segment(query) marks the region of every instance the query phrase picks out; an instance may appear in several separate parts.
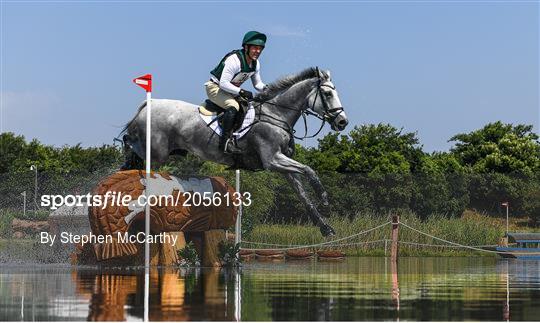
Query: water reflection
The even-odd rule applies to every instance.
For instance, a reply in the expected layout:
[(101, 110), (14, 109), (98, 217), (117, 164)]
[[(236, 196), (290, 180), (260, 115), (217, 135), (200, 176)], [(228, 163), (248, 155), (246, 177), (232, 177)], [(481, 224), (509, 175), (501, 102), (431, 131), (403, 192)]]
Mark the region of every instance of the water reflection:
[[(235, 319), (234, 289), (229, 288), (233, 285), (229, 282), (234, 279), (230, 272), (217, 269), (164, 269), (164, 270), (150, 270), (150, 298), (149, 320), (154, 321), (182, 321), (195, 320), (228, 321)], [(142, 273), (126, 274), (121, 272), (93, 273), (84, 273), (74, 272), (74, 278), (79, 294), (85, 293), (90, 295), (89, 321), (122, 321), (127, 319), (126, 315), (143, 318), (144, 275)]]
[(507, 290), (506, 296), (506, 300), (503, 306), (503, 320), (508, 321), (510, 320), (510, 313), (509, 298), (510, 294), (509, 283), (509, 271), (508, 267), (509, 265), (508, 261), (505, 261), (506, 266), (505, 267), (506, 271), (505, 275), (506, 281), (506, 292)]
[[(411, 258), (400, 258), (398, 264), (384, 258), (349, 258), (340, 263), (322, 263), (315, 261), (302, 261), (275, 263), (248, 262), (241, 271), (210, 269), (187, 270), (177, 269), (152, 270), (150, 276), (150, 303), (149, 318), (153, 321), (175, 321), (206, 320), (210, 321), (269, 320), (432, 320), (538, 320), (540, 316), (540, 262), (487, 258)], [(0, 321), (81, 320), (104, 321), (142, 320), (144, 297), (144, 271), (137, 269), (117, 269), (73, 268), (65, 266), (15, 267), (3, 266), (0, 270)]]
[[(492, 258), (401, 258), (396, 265), (381, 259), (365, 258), (349, 258), (346, 263), (327, 266), (319, 263), (310, 263), (295, 267), (290, 264), (268, 266), (264, 264), (254, 264), (250, 271), (245, 271), (243, 278), (243, 305), (242, 318), (248, 320), (434, 320), (483, 320), (500, 321), (510, 317), (514, 320), (539, 320), (540, 273), (538, 261), (527, 262), (499, 260)], [(509, 289), (507, 294), (506, 264), (509, 264)], [(505, 310), (508, 295), (510, 300)]]
[[(2, 290), (0, 297), (0, 321), (24, 320), (29, 321), (57, 320), (92, 321), (109, 321), (142, 320), (144, 313), (143, 309), (144, 299), (144, 270), (113, 269), (101, 270), (84, 268), (74, 269), (63, 267), (46, 268), (39, 270), (13, 267), (0, 270), (0, 286)], [(149, 320), (154, 321), (182, 321), (195, 320), (228, 321), (236, 320), (235, 311), (235, 279), (239, 273), (216, 269), (166, 269), (150, 271), (150, 301)]]
[[(392, 261), (391, 259), (391, 264), (392, 286), (392, 298), (397, 313), (399, 313), (400, 305), (399, 283), (397, 265), (398, 267), (398, 262), (396, 261)], [(399, 315), (398, 318), (399, 320)]]

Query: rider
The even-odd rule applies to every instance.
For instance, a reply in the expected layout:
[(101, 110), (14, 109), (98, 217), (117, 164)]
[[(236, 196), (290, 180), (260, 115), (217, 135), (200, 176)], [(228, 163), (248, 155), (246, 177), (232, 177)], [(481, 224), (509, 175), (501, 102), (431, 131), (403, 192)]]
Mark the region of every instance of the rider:
[(248, 101), (253, 100), (253, 93), (239, 87), (250, 77), (255, 90), (263, 91), (266, 85), (261, 81), (260, 72), (260, 64), (258, 59), (265, 46), (267, 38), (265, 34), (255, 31), (250, 31), (245, 34), (242, 44), (242, 49), (232, 51), (225, 55), (217, 66), (211, 72), (211, 80), (205, 83), (205, 88), (209, 99), (217, 105), (225, 109), (223, 117), (223, 133), (220, 139), (219, 147), (226, 153), (241, 153), (241, 150), (232, 143), (230, 139), (232, 132), (236, 115), (240, 108), (237, 98), (241, 98)]

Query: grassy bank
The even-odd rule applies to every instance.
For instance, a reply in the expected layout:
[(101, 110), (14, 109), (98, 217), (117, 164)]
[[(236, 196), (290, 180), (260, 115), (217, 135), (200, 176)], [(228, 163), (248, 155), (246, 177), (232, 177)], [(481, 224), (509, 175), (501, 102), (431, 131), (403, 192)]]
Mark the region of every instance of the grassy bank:
[[(453, 218), (449, 219), (443, 216), (431, 216), (429, 220), (423, 221), (413, 214), (401, 214), (401, 222), (421, 231), (442, 239), (469, 246), (477, 246), (496, 245), (505, 232), (505, 220), (475, 213), (471, 211), (466, 211), (461, 218)], [(284, 245), (309, 245), (321, 243), (327, 241), (321, 235), (317, 227), (306, 225), (287, 225), (264, 224), (256, 226), (248, 235), (243, 236), (244, 241)], [(423, 235), (401, 225), (399, 232), (400, 250), (400, 256), (493, 256), (492, 253), (470, 251), (462, 248), (456, 248), (425, 246), (423, 245), (449, 245)], [(385, 239), (390, 239), (391, 231), (391, 225), (387, 225), (374, 231), (349, 239), (337, 242), (343, 246), (338, 247), (349, 255), (366, 256), (383, 256), (385, 252)], [(328, 240), (334, 240), (350, 236), (377, 226), (389, 221), (389, 217), (384, 217), (367, 214), (359, 217), (352, 221), (340, 218), (332, 218), (328, 220), (338, 234)], [(510, 231), (531, 231), (532, 228), (520, 226), (520, 219), (513, 219), (510, 226)], [(242, 247), (249, 248), (271, 248), (273, 246), (249, 244), (245, 243)], [(389, 253), (391, 243), (387, 242), (387, 252)]]

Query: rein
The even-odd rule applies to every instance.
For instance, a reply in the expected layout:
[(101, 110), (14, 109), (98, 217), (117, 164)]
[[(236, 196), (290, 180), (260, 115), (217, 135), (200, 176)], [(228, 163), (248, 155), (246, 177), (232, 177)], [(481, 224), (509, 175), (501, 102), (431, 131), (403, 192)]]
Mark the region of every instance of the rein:
[[(343, 107), (333, 108), (329, 108), (321, 93), (321, 88), (324, 86), (329, 87), (334, 90), (336, 88), (329, 85), (321, 84), (321, 78), (318, 77), (317, 92), (315, 98), (311, 107), (307, 109), (303, 109), (294, 107), (293, 108), (281, 105), (268, 101), (257, 101), (259, 104), (254, 108), (260, 108), (264, 103), (272, 105), (280, 108), (289, 110), (300, 111), (304, 123), (305, 133), (303, 137), (298, 137), (294, 135), (295, 131), (293, 127), (286, 122), (261, 112), (258, 113), (259, 119), (257, 122), (266, 122), (279, 127), (288, 132), (296, 139), (301, 140), (316, 137), (322, 130), (326, 122), (332, 123), (343, 110)], [(308, 136), (307, 116), (309, 115), (313, 116), (322, 121), (321, 125), (315, 134)], [(323, 104), (325, 113), (322, 117), (312, 111), (319, 96), (321, 97), (322, 104)], [(265, 120), (259, 120), (262, 115), (283, 123), (288, 127), (286, 128)], [(256, 123), (254, 123), (244, 128), (250, 127)]]
[[(293, 127), (286, 122), (261, 112), (259, 114), (259, 122), (266, 122), (272, 124), (281, 128), (285, 130), (291, 134), (295, 139), (302, 140), (308, 138), (312, 138), (318, 135), (323, 128), (326, 121), (325, 119), (307, 109), (298, 109), (280, 105), (268, 101), (264, 101), (257, 104), (256, 108), (260, 107), (264, 103), (272, 105), (280, 108), (297, 111), (300, 110), (302, 118), (304, 123), (305, 133), (303, 137), (298, 137), (295, 135), (295, 131)], [(307, 115), (313, 116), (321, 120), (321, 124), (317, 132), (311, 136), (307, 136), (308, 129), (307, 124)], [(260, 116), (269, 117), (277, 121), (284, 123), (288, 128), (284, 128), (274, 123), (264, 120), (260, 120)]]

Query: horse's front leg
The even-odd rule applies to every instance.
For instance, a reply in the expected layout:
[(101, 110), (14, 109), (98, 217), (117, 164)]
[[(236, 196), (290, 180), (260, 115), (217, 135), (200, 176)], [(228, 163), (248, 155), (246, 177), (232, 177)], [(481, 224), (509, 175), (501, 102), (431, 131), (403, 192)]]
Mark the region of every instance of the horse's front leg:
[(336, 234), (332, 227), (328, 225), (316, 208), (313, 203), (308, 197), (300, 180), (299, 173), (307, 177), (310, 183), (318, 193), (322, 193), (323, 203), (328, 204), (327, 195), (317, 175), (311, 168), (288, 157), (281, 153), (277, 153), (271, 160), (267, 166), (268, 169), (284, 173), (291, 184), (306, 207), (310, 217), (313, 222), (320, 227), (321, 233), (325, 236)]
[(319, 226), (321, 232), (324, 237), (328, 236), (335, 235), (335, 231), (325, 220), (318, 211), (314, 204), (312, 202), (307, 195), (301, 182), (298, 174), (293, 173), (285, 174), (286, 178), (293, 187), (301, 200), (305, 205), (311, 220), (315, 225)]
[(272, 160), (269, 166), (269, 169), (281, 172), (290, 173), (298, 173), (304, 175), (306, 177), (318, 196), (319, 196), (324, 206), (328, 206), (328, 194), (325, 189), (316, 172), (310, 167), (294, 160), (281, 153), (277, 153)]

